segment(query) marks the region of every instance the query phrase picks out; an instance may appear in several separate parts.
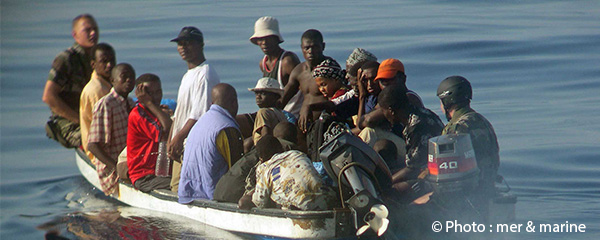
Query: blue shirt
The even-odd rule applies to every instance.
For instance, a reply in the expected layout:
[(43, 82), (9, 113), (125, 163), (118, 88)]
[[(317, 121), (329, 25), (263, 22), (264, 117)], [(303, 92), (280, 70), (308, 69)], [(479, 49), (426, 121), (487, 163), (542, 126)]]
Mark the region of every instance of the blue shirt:
[(178, 192), (179, 199), (178, 202), (185, 204), (191, 202), (195, 199), (212, 199), (214, 190), (218, 181), (229, 169), (228, 164), (225, 159), (218, 150), (216, 141), (219, 133), (224, 129), (232, 127), (239, 130), (239, 128), (234, 118), (230, 115), (228, 111), (218, 105), (213, 104), (208, 111), (201, 116), (191, 129), (186, 142)]

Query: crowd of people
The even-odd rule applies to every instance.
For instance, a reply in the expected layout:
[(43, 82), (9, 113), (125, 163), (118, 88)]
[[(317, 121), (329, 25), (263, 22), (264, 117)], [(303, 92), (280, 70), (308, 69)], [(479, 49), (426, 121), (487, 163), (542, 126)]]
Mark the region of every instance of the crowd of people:
[[(406, 87), (405, 67), (399, 59), (390, 58), (379, 62), (375, 55), (362, 48), (355, 48), (346, 61), (344, 69), (334, 58), (324, 55), (325, 45), (322, 33), (314, 29), (306, 30), (299, 39), (304, 62), (294, 52), (284, 50), (280, 45), (284, 40), (280, 33), (277, 19), (265, 15), (255, 22), (254, 33), (249, 40), (263, 51), (264, 57), (259, 62), (260, 77), (253, 88), (247, 88), (256, 95), (257, 112), (238, 114), (237, 90), (229, 84), (221, 82), (216, 70), (208, 62), (204, 55), (204, 36), (198, 28), (189, 26), (182, 28), (174, 42), (181, 57), (187, 64), (187, 72), (183, 75), (177, 96), (177, 105), (174, 110), (161, 104), (162, 90), (160, 77), (150, 72), (137, 76), (134, 67), (126, 63), (117, 64), (116, 51), (108, 43), (98, 43), (99, 35), (98, 25), (92, 15), (84, 14), (72, 20), (72, 35), (76, 43), (55, 58), (43, 94), (43, 100), (51, 109), (52, 115), (47, 124), (48, 135), (65, 146), (82, 148), (95, 165), (104, 193), (108, 195), (118, 193), (118, 180), (130, 181), (137, 190), (147, 192), (157, 189), (170, 190), (178, 195), (179, 203), (187, 204), (198, 198), (238, 203), (240, 208), (267, 207), (308, 210), (323, 210), (331, 208), (339, 201), (324, 172), (317, 167), (319, 160), (309, 153), (316, 142), (309, 135), (322, 115), (327, 114), (351, 127), (350, 131), (378, 152), (392, 172), (391, 194), (402, 195), (427, 174), (428, 140), (438, 135), (462, 133), (470, 134), (480, 172), (478, 192), (492, 192), (499, 165), (498, 144), (492, 125), (481, 115), (471, 108), (472, 90), (470, 82), (462, 76), (451, 76), (441, 82), (437, 91), (443, 111), (449, 123), (445, 126), (434, 112), (426, 108), (418, 94)], [(172, 163), (169, 176), (156, 175), (156, 161), (164, 153)], [(128, 95), (135, 90), (136, 102)]]

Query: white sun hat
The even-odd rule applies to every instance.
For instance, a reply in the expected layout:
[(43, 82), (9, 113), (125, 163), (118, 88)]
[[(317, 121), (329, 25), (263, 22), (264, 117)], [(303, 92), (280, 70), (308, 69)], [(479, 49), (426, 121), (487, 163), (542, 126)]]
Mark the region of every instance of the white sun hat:
[(249, 91), (254, 91), (252, 92), (261, 91), (272, 92), (277, 94), (281, 96), (282, 95), (283, 95), (284, 90), (280, 88), (279, 82), (276, 79), (267, 77), (263, 77), (257, 81), (255, 88), (248, 88)]
[(260, 18), (255, 22), (254, 30), (254, 34), (249, 39), (252, 43), (256, 44), (256, 40), (257, 38), (261, 38), (269, 36), (277, 36), (279, 39), (280, 44), (284, 41), (282, 37), (279, 32), (279, 26), (278, 21), (276, 18), (269, 16), (264, 16)]

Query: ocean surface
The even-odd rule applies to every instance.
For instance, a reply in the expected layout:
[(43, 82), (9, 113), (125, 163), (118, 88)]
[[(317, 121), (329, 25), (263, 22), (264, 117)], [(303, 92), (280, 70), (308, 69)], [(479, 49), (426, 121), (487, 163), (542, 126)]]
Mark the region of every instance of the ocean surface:
[(501, 150), (501, 172), (518, 197), (516, 223), (585, 224), (585, 233), (529, 233), (523, 228), (520, 233), (494, 235), (500, 239), (600, 239), (600, 1), (573, 0), (485, 1), (460, 0), (454, 1), (109, 1), (53, 1), (1, 0), (0, 136), (0, 239), (41, 239), (50, 230), (70, 239), (115, 239), (139, 236), (143, 239), (227, 239), (248, 237), (221, 231), (180, 217), (124, 206), (105, 197), (79, 174), (74, 161), (74, 152), (45, 137), (44, 125), (50, 113), (41, 96), (51, 63), (56, 54), (72, 45), (70, 31), (72, 18), (81, 13), (91, 13), (97, 20), (100, 30), (100, 42), (107, 42), (116, 49), (117, 61), (132, 63), (138, 75), (151, 72), (162, 78), (165, 98), (174, 98), (187, 65), (178, 55), (175, 44), (170, 42), (183, 26), (193, 25), (202, 30), (205, 37), (205, 55), (223, 81), (232, 84), (238, 92), (241, 113), (257, 110), (253, 95), (246, 90), (260, 77), (258, 62), (264, 54), (249, 41), (256, 18), (269, 14), (278, 18), (285, 42), (281, 46), (300, 55), (300, 36), (306, 29), (315, 28), (322, 32), (326, 43), (325, 54), (343, 63), (354, 48), (361, 47), (373, 52), (379, 59), (398, 58), (405, 64), (408, 86), (423, 98), (425, 105), (443, 118), (435, 92), (440, 81), (450, 75), (462, 75), (470, 80), (474, 88), (473, 108), (487, 117), (496, 130)]

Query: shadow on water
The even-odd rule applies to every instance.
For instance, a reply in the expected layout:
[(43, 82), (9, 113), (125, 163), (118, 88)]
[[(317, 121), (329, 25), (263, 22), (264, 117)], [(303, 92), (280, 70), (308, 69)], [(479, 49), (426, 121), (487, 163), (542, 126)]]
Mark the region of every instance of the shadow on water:
[[(46, 231), (46, 236), (51, 235), (68, 239), (181, 239), (242, 239), (242, 237), (203, 225), (199, 224), (192, 224), (184, 219), (170, 216), (155, 216), (143, 210), (130, 207), (119, 207), (118, 209), (94, 211), (76, 212), (72, 212), (62, 216), (58, 216), (50, 221), (38, 226), (38, 229)], [(210, 237), (207, 236), (209, 231)]]
[[(229, 232), (214, 228), (182, 217), (164, 213), (158, 213), (151, 211), (127, 206), (111, 198), (107, 197), (100, 191), (88, 183), (83, 177), (79, 175), (25, 182), (2, 184), (2, 192), (3, 218), (8, 218), (2, 222), (3, 239), (40, 239), (42, 234), (47, 239), (249, 239), (249, 236)], [(20, 205), (22, 201), (27, 201), (32, 207), (24, 211), (15, 210), (11, 211), (11, 207)], [(35, 228), (41, 231), (25, 233), (18, 229)], [(21, 226), (29, 223), (33, 226)]]

